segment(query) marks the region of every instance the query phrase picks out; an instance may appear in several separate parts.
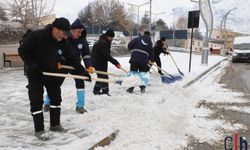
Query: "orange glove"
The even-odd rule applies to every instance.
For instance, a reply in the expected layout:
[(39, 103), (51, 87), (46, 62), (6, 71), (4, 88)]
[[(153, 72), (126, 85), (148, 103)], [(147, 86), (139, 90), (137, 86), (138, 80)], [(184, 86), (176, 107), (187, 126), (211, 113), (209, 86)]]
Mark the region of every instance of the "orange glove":
[(115, 65), (117, 67), (115, 68), (121, 69), (121, 65), (119, 64)]
[(94, 73), (94, 68), (91, 66), (86, 69), (88, 72), (89, 73)]
[(62, 69), (62, 66), (60, 62), (58, 64), (58, 69)]

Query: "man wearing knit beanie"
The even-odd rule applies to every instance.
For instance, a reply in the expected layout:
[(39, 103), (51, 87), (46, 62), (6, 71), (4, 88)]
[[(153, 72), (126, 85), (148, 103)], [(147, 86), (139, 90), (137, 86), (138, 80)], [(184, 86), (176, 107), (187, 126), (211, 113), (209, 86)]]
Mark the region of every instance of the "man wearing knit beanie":
[(61, 72), (58, 69), (59, 58), (64, 58), (67, 63), (71, 66), (75, 68), (77, 75), (80, 75), (89, 77), (89, 81), (91, 81), (91, 77), (86, 70), (76, 58), (71, 51), (71, 47), (66, 40), (66, 32), (69, 32), (70, 28), (70, 22), (65, 18), (57, 18), (52, 24), (48, 24), (44, 29), (40, 29), (32, 32), (24, 38), (18, 49), (19, 54), (27, 66), (28, 89), (28, 93), (30, 104), (30, 109), (33, 120), (35, 132), (34, 134), (38, 139), (43, 140), (48, 140), (50, 135), (45, 131), (43, 111), (43, 98), (44, 88), (46, 88), (48, 95), (50, 99), (50, 110), (49, 115), (50, 125), (49, 130), (55, 132), (66, 132), (66, 130), (62, 127), (60, 119), (61, 113), (61, 100), (62, 102), (61, 93), (61, 78), (56, 77), (52, 77), (43, 75), (43, 72), (47, 72), (56, 73)]
[(167, 50), (167, 46), (166, 39), (165, 37), (161, 37), (161, 39), (157, 41), (156, 42), (153, 48), (154, 48), (154, 60), (159, 68), (158, 67), (158, 72), (160, 75), (164, 75), (161, 70), (160, 67), (161, 69), (161, 62), (160, 55), (161, 53), (166, 54), (168, 55), (169, 53)]
[[(86, 39), (81, 38), (84, 29), (85, 29), (83, 25), (80, 20), (80, 19), (77, 18), (71, 25), (70, 28), (71, 36), (67, 39), (71, 45), (73, 54), (77, 57), (77, 59), (79, 62), (79, 64), (83, 58), (84, 63), (86, 68), (89, 73), (93, 73), (94, 72), (94, 68), (92, 67), (92, 63), (90, 55), (89, 47), (87, 42)], [(84, 107), (85, 105), (85, 85), (84, 80), (75, 79), (75, 85), (77, 89), (76, 109), (76, 113), (77, 112), (81, 114), (87, 112)], [(44, 109), (45, 111), (49, 111), (50, 107), (50, 100), (48, 96), (46, 96), (44, 102)], [(73, 70), (68, 72), (72, 73), (70, 74), (76, 75), (76, 72)], [(67, 63), (62, 60), (61, 59), (61, 64), (67, 65)], [(61, 84), (63, 83), (64, 79), (65, 78), (61, 78)]]
[(65, 39), (70, 36), (71, 36), (70, 29), (70, 25), (69, 21), (65, 18), (61, 17), (62, 18), (57, 18), (53, 21), (52, 25), (56, 31), (55, 31), (54, 35), (56, 35), (53, 37), (57, 39), (55, 40), (62, 41), (60, 40)]
[[(110, 62), (114, 65), (119, 69), (121, 69), (121, 66), (119, 62), (110, 55), (111, 43), (115, 35), (113, 30), (107, 30), (104, 34), (100, 36), (99, 40), (94, 44), (91, 56), (93, 63), (94, 69), (102, 71), (107, 72), (108, 68), (108, 62)], [(93, 91), (94, 95), (98, 95), (105, 94), (109, 96), (110, 96), (109, 91), (109, 84), (107, 83), (100, 82), (96, 82)], [(100, 78), (108, 79), (108, 76), (106, 75), (101, 74), (97, 74), (97, 77)]]

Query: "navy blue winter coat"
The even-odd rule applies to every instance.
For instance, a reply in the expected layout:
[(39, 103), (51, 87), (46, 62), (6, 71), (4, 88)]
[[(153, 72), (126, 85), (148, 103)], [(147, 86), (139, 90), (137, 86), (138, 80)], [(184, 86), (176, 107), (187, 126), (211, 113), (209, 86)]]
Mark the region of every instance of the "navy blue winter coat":
[(154, 55), (153, 53), (152, 42), (150, 37), (146, 35), (144, 35), (136, 38), (129, 42), (128, 47), (129, 50), (131, 50), (131, 57), (129, 62), (131, 63), (135, 63), (143, 65), (147, 65), (149, 62), (149, 60), (153, 60)]
[(92, 67), (92, 63), (90, 53), (89, 46), (87, 40), (85, 38), (81, 38), (77, 39), (70, 38), (68, 39), (72, 47), (72, 50), (73, 54), (77, 57), (79, 62), (81, 61), (81, 56), (83, 60), (86, 68), (90, 67), (91, 65)]

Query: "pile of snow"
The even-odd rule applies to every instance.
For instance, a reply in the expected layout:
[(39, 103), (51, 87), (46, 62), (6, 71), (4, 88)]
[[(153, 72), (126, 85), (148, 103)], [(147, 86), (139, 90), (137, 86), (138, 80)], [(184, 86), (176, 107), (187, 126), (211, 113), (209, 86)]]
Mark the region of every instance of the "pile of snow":
[(122, 84), (121, 85), (125, 87), (132, 87), (136, 86), (143, 85), (143, 83), (141, 79), (137, 76), (127, 76), (122, 78), (121, 77)]

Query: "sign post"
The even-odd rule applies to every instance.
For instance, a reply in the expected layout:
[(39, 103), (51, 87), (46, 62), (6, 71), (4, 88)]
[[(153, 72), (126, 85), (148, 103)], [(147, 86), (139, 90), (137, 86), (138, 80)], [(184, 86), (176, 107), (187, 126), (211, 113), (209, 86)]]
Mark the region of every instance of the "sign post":
[(199, 20), (200, 14), (200, 10), (196, 10), (194, 11), (189, 11), (188, 20), (188, 28), (191, 28), (192, 29), (191, 33), (191, 37), (190, 52), (189, 67), (189, 72), (191, 71), (191, 67), (192, 53), (193, 37), (193, 28), (198, 28), (199, 26)]

